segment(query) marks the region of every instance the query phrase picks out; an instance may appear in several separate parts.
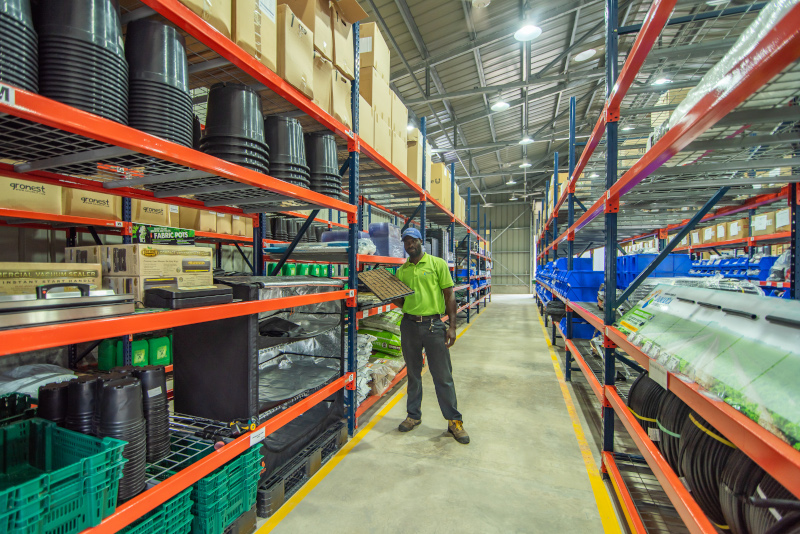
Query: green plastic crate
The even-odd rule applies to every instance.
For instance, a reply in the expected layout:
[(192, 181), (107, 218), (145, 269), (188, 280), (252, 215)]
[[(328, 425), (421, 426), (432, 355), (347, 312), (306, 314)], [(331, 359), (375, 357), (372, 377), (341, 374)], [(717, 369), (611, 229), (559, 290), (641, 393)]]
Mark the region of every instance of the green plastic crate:
[(172, 534), (183, 534), (190, 531), (193, 517), (191, 511), (193, 504), (191, 500), (192, 487), (186, 489), (168, 501), (147, 514), (147, 515), (121, 530), (119, 534), (149, 534), (153, 533)]
[(192, 495), (194, 503), (192, 510), (194, 517), (191, 530), (195, 534), (219, 534), (243, 513), (251, 508), (256, 501), (257, 489), (261, 471), (261, 445), (256, 445), (244, 453), (196, 483)]
[(126, 442), (110, 438), (101, 439), (60, 428), (52, 422), (36, 418), (0, 427), (0, 445), (3, 461), (0, 467), (0, 531), (16, 534), (70, 534), (98, 524), (116, 509), (118, 486), (122, 468), (126, 460), (121, 455)]

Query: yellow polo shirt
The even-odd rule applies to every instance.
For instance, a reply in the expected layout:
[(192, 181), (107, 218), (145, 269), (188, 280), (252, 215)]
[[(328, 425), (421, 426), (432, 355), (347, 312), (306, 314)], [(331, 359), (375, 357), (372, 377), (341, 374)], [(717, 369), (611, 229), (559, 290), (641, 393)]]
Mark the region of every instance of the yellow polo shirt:
[(416, 265), (409, 260), (398, 269), (397, 276), (401, 281), (415, 291), (414, 295), (406, 296), (403, 307), (403, 312), (413, 315), (425, 316), (438, 314), (443, 315), (446, 309), (442, 289), (449, 288), (454, 286), (448, 265), (443, 259), (425, 253)]

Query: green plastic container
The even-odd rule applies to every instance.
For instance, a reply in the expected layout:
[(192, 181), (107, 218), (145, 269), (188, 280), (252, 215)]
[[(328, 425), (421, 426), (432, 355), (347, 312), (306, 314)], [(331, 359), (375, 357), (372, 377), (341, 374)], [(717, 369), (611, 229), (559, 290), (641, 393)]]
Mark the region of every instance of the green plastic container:
[(285, 276), (295, 276), (296, 274), (297, 269), (296, 268), (296, 264), (292, 263), (285, 263), (282, 269), (282, 275)]
[[(149, 351), (148, 340), (138, 340), (131, 343), (132, 366), (145, 366), (149, 365)], [(117, 366), (124, 366), (123, 342), (119, 341), (117, 344), (117, 351), (116, 356)]]
[(187, 488), (179, 494), (127, 527), (121, 530), (119, 534), (149, 534), (153, 533), (174, 534), (182, 534), (190, 532), (193, 517), (191, 511), (193, 504), (191, 498), (192, 488)]
[(52, 422), (36, 418), (0, 427), (0, 448), (5, 452), (0, 468), (0, 532), (16, 534), (64, 534), (81, 531), (98, 524), (116, 509), (118, 488), (122, 467), (126, 461), (121, 455), (126, 442), (110, 438), (101, 439), (60, 428)]
[(107, 371), (116, 366), (116, 345), (118, 341), (113, 339), (106, 339), (100, 342), (98, 349), (98, 369), (102, 371)]
[[(270, 276), (277, 264), (276, 262), (272, 262), (267, 264), (266, 275)], [(279, 272), (276, 276), (283, 274)]]
[(297, 275), (306, 276), (310, 276), (311, 274), (312, 267), (316, 267), (316, 266), (308, 264), (300, 264), (296, 266), (296, 273)]
[(161, 337), (159, 338), (153, 338), (148, 340), (148, 347), (149, 365), (169, 365), (171, 361), (171, 349), (169, 337)]

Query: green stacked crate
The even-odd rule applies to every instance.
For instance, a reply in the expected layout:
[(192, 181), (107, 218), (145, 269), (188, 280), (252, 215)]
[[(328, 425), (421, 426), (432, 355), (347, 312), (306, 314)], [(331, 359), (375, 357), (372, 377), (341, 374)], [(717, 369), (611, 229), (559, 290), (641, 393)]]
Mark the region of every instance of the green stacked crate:
[(60, 428), (54, 423), (40, 419), (29, 419), (0, 428), (0, 449), (5, 452), (0, 471), (0, 531), (12, 534), (72, 534), (97, 525), (116, 508), (119, 481), (122, 467), (126, 461), (121, 455), (126, 442), (110, 438), (99, 439)]
[(190, 487), (127, 527), (120, 531), (121, 534), (148, 534), (152, 533), (171, 534), (187, 534), (191, 531), (193, 518), (191, 511), (193, 504), (191, 497), (192, 488)]
[(255, 445), (233, 460), (196, 483), (193, 488), (192, 498), (194, 502), (192, 532), (196, 534), (221, 534), (226, 527), (255, 504), (261, 469), (261, 445)]

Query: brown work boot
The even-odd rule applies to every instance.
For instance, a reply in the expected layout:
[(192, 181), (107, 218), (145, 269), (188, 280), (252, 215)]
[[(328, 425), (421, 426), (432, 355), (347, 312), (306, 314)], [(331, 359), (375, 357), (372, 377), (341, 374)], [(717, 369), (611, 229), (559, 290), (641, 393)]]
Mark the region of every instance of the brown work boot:
[(421, 420), (410, 418), (412, 417), (408, 417), (399, 425), (398, 430), (401, 432), (408, 432), (417, 426), (421, 424)]
[(464, 430), (462, 421), (456, 420), (449, 420), (448, 430), (454, 437), (456, 441), (462, 444), (470, 444), (470, 439), (468, 433)]

